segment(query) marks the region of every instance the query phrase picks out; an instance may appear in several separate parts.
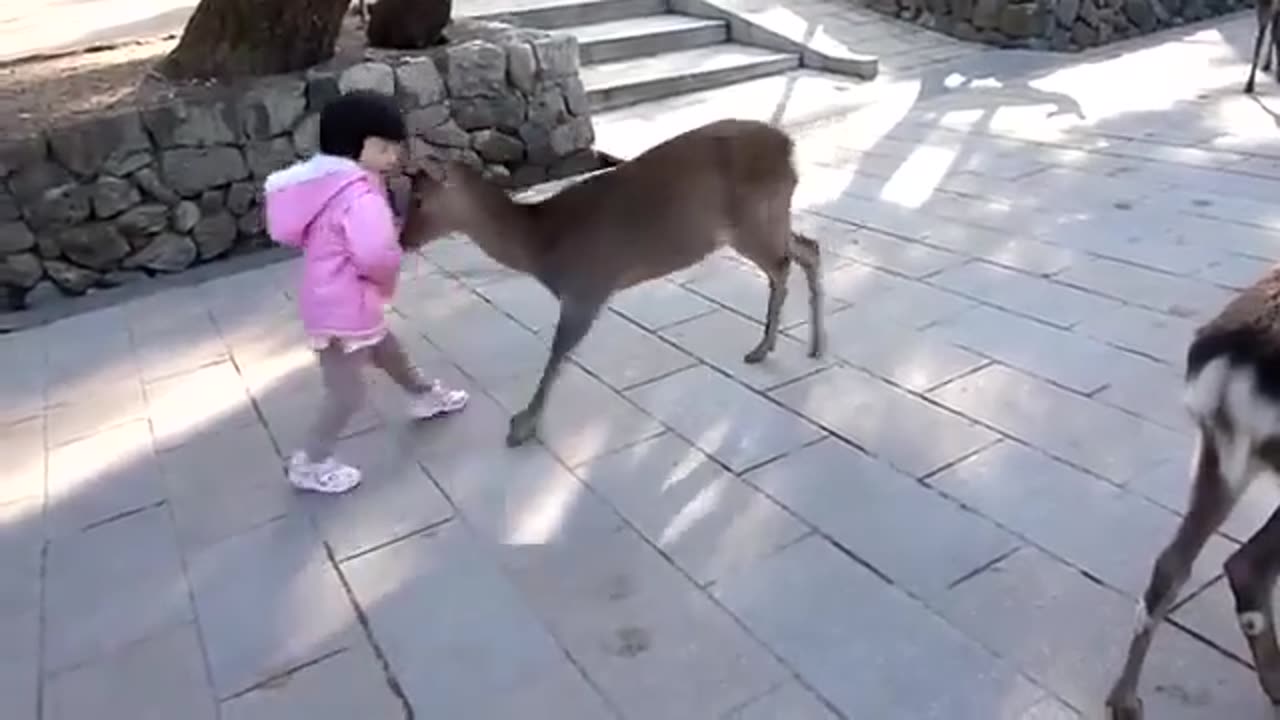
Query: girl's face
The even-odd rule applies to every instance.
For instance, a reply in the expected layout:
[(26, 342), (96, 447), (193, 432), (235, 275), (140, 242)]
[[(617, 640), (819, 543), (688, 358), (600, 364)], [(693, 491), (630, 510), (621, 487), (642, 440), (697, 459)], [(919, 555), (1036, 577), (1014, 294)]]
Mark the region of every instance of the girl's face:
[(399, 163), (401, 151), (401, 144), (375, 137), (368, 137), (365, 141), (358, 162), (367, 169), (379, 173), (386, 173), (392, 171)]

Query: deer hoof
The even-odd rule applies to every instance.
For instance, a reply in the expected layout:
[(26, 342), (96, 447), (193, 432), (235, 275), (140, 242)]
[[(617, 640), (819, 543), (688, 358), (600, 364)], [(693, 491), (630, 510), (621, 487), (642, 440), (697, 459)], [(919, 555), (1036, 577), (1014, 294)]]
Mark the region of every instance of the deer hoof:
[(757, 364), (763, 361), (769, 352), (769, 348), (763, 344), (761, 344), (749, 352), (744, 357), (744, 362), (748, 364)]
[(1135, 697), (1133, 700), (1124, 702), (1118, 701), (1111, 701), (1107, 703), (1106, 720), (1142, 720), (1144, 714), (1141, 700)]
[(813, 359), (820, 359), (825, 355), (826, 347), (825, 341), (821, 340), (816, 340), (812, 342), (809, 353), (809, 357)]
[(514, 448), (524, 444), (534, 437), (536, 430), (536, 417), (526, 411), (522, 411), (511, 418), (506, 441), (507, 446)]

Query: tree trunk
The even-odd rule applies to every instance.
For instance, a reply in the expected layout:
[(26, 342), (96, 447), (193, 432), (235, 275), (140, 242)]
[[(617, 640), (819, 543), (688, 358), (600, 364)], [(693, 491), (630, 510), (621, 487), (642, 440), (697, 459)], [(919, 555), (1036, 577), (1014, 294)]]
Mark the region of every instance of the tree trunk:
[(161, 73), (172, 79), (223, 79), (294, 72), (331, 59), (350, 0), (201, 0), (190, 18), (178, 44), (159, 66)]

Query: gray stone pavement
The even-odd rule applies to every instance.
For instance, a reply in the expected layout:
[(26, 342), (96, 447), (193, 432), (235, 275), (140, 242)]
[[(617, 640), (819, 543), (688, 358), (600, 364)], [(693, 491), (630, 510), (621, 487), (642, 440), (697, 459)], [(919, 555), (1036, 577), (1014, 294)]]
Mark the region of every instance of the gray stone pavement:
[[(544, 360), (555, 306), (531, 281), (500, 269), (461, 239), (439, 242), (406, 267), (393, 321), (424, 368), (475, 391), (472, 406), (456, 417), (411, 426), (384, 380), (340, 449), (367, 470), (367, 483), (349, 497), (302, 497), (288, 490), (280, 464), (315, 410), (318, 376), (291, 309), (292, 262), (150, 296), (0, 338), (0, 690), (7, 718), (527, 718), (865, 718), (1019, 720), (1095, 717), (1131, 627), (1133, 603), (1183, 507), (1190, 437), (1177, 405), (1181, 356), (1192, 325), (1280, 255), (1280, 215), (1273, 210), (1280, 170), (1274, 84), (1256, 101), (1239, 94), (1252, 20), (1240, 16), (1097, 53), (980, 75), (960, 64), (944, 75), (886, 77), (863, 106), (796, 130), (802, 163), (798, 221), (825, 245), (831, 357), (806, 360), (804, 296), (796, 277), (780, 349), (760, 367), (740, 363), (760, 330), (765, 282), (728, 254), (621, 295), (584, 345), (549, 403), (541, 443), (510, 451), (502, 443), (507, 415), (524, 401)], [(1270, 718), (1233, 623), (1220, 562), (1267, 515), (1280, 493), (1260, 483), (1208, 548), (1173, 622), (1160, 632), (1143, 690), (1152, 718)]]

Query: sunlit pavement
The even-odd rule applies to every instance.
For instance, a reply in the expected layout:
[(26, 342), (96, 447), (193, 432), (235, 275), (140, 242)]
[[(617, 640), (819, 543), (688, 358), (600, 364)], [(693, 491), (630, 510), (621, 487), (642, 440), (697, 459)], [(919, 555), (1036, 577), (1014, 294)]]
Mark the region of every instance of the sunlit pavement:
[(0, 61), (14, 60), (35, 55), (59, 53), (90, 47), (113, 44), (181, 32), (197, 0), (38, 0), (31, 2), (4, 0), (0, 5)]
[[(374, 406), (355, 421), (339, 453), (366, 470), (366, 484), (348, 497), (301, 497), (288, 489), (280, 465), (315, 411), (320, 378), (291, 311), (292, 262), (169, 291), (0, 338), (0, 459), (0, 690), (7, 718), (402, 718), (679, 718), (928, 718), (1000, 720), (1095, 717), (1132, 626), (1134, 601), (1184, 505), (1190, 436), (1177, 401), (1182, 356), (1191, 328), (1280, 255), (1280, 144), (1273, 79), (1256, 100), (1240, 94), (1253, 21), (1244, 15), (1083, 56), (971, 53), (918, 73), (891, 71), (843, 111), (794, 125), (801, 163), (798, 225), (823, 242), (831, 352), (824, 361), (807, 360), (806, 291), (795, 272), (777, 352), (759, 367), (740, 361), (761, 333), (765, 280), (728, 254), (618, 297), (562, 377), (542, 425), (542, 443), (511, 451), (502, 444), (508, 414), (525, 402), (544, 360), (556, 306), (533, 282), (499, 269), (463, 240), (444, 241), (406, 268), (393, 322), (425, 369), (474, 392), (471, 407), (454, 417), (411, 426), (394, 389), (379, 379)], [(1272, 717), (1248, 666), (1219, 567), (1269, 512), (1278, 492), (1259, 484), (1206, 549), (1173, 622), (1160, 633), (1143, 686), (1150, 718)], [(658, 135), (674, 132), (631, 114), (599, 119), (602, 142), (623, 122)], [(806, 85), (831, 79), (802, 76), (786, 97), (804, 103)]]

